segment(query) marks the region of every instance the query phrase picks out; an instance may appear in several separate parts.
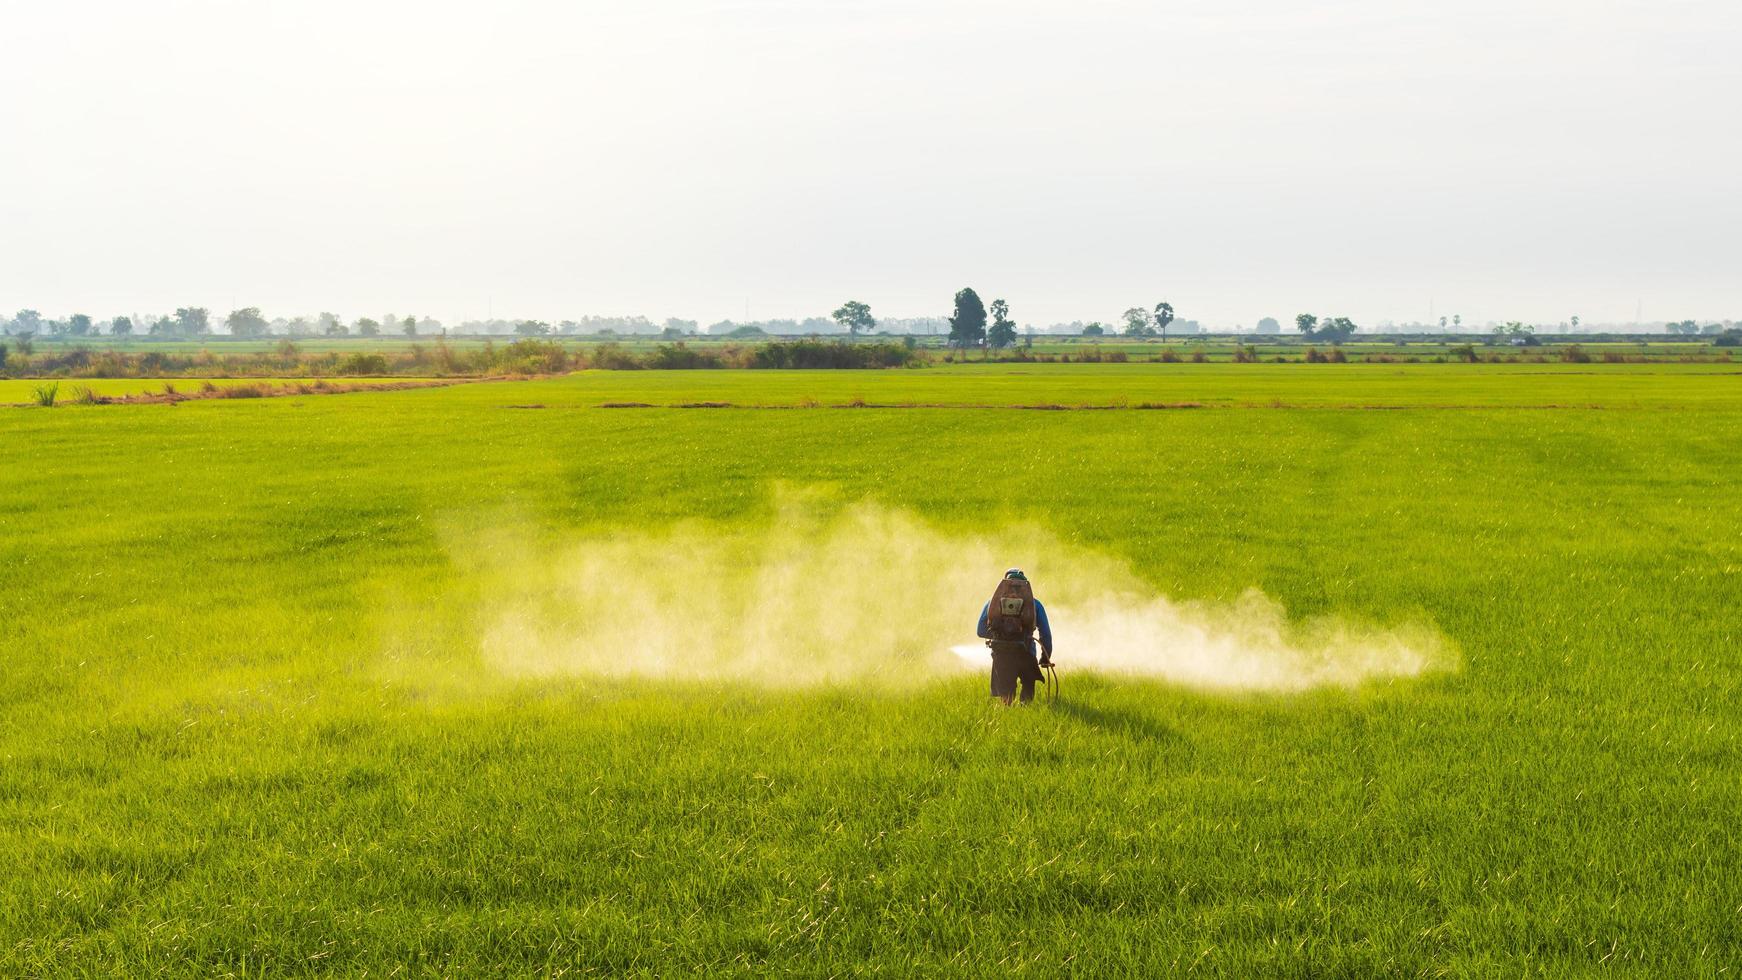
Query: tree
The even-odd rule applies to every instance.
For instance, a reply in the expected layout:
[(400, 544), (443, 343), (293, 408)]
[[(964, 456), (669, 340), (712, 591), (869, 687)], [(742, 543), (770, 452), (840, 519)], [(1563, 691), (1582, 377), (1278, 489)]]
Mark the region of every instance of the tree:
[(234, 337), (256, 337), (265, 335), (268, 331), (269, 325), (256, 306), (232, 311), (226, 318), (226, 324)]
[(959, 347), (979, 346), (986, 338), (986, 310), (980, 298), (972, 288), (964, 288), (955, 295), (953, 315), (949, 319), (950, 327), (949, 340), (950, 346)]
[(1163, 340), (1165, 343), (1167, 326), (1175, 320), (1174, 310), (1170, 303), (1164, 301), (1157, 304), (1154, 310), (1153, 318), (1155, 325), (1158, 329)]
[(69, 317), (68, 326), (69, 333), (76, 336), (86, 336), (92, 332), (92, 320), (90, 316), (80, 313), (76, 313)]
[(1081, 335), (1085, 336), (1100, 337), (1105, 334), (1105, 328), (1100, 322), (1090, 322), (1083, 330)]
[(1259, 334), (1280, 334), (1281, 330), (1280, 323), (1273, 317), (1266, 316), (1260, 319), (1255, 326), (1255, 332)]
[(1016, 340), (1015, 324), (1008, 318), (1009, 306), (1004, 299), (995, 299), (989, 308), (993, 318), (993, 323), (987, 334), (988, 346), (1000, 349), (1013, 346)]
[(514, 329), (515, 333), (523, 337), (528, 337), (548, 335), (550, 331), (549, 325), (545, 322), (533, 320), (527, 320), (517, 323)]
[(1442, 332), (1447, 328), (1448, 318), (1442, 315), (1439, 319), (1439, 326)]
[(350, 330), (341, 320), (328, 314), (322, 313), (323, 333), (328, 336), (349, 336)]
[(1346, 340), (1356, 331), (1357, 327), (1349, 318), (1343, 317), (1327, 318), (1320, 323), (1316, 332), (1317, 338), (1328, 341), (1333, 344), (1339, 344)]
[(416, 316), (407, 315), (401, 322), (401, 331), (405, 336), (412, 337), (416, 337), (418, 332)]
[(188, 336), (203, 335), (210, 333), (209, 311), (205, 308), (179, 308), (174, 311), (175, 331), (180, 334)]
[(1581, 321), (1579, 315), (1573, 315), (1570, 319), (1570, 324), (1574, 331), (1577, 331)]
[(1122, 316), (1126, 323), (1124, 334), (1129, 337), (1143, 337), (1151, 334), (1150, 321), (1150, 313), (1145, 309), (1138, 306), (1125, 310)]
[(1503, 339), (1515, 344), (1526, 346), (1536, 346), (1540, 343), (1535, 336), (1535, 328), (1518, 321), (1510, 321), (1505, 324), (1494, 328), (1493, 333), (1496, 339)]
[(166, 316), (161, 316), (148, 328), (148, 334), (156, 336), (165, 336), (175, 334), (177, 329), (175, 321)]
[(131, 334), (133, 330), (133, 324), (130, 317), (124, 315), (115, 317), (112, 321), (110, 329), (111, 334), (117, 336), (127, 336)]
[(1461, 314), (1453, 314), (1452, 321), (1455, 328), (1461, 327)]
[(31, 309), (20, 309), (13, 319), (13, 329), (15, 333), (34, 334), (41, 329), (41, 315), (38, 311)]
[(870, 305), (854, 300), (849, 300), (831, 314), (834, 321), (848, 331), (850, 335), (855, 335), (862, 331), (868, 331), (874, 328), (877, 322), (871, 314)]
[(1306, 339), (1313, 339), (1317, 333), (1318, 317), (1307, 313), (1297, 314), (1295, 321), (1297, 329)]
[(358, 335), (364, 337), (374, 337), (379, 335), (381, 324), (372, 318), (364, 317), (356, 321), (355, 330)]

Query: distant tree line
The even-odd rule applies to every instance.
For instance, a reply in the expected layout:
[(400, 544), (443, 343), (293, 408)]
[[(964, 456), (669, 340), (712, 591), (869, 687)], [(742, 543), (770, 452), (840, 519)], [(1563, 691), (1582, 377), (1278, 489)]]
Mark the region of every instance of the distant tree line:
[(851, 369), (903, 367), (923, 359), (915, 344), (883, 341), (847, 344), (806, 338), (768, 343), (691, 346), (678, 341), (637, 349), (613, 342), (585, 345), (564, 345), (542, 338), (522, 338), (506, 344), (451, 345), (439, 336), (432, 342), (396, 348), (303, 351), (288, 338), (268, 349), (225, 353), (155, 350), (135, 351), (74, 345), (39, 354), (13, 339), (0, 343), (0, 370), (15, 376), (83, 378), (108, 378), (400, 376), (453, 377), (554, 374), (583, 369), (622, 370), (649, 369), (773, 369), (796, 368)]
[[(450, 328), (434, 318), (388, 314), (347, 319), (334, 312), (270, 318), (254, 305), (233, 310), (220, 319), (204, 306), (179, 307), (167, 314), (118, 315), (102, 321), (82, 312), (55, 319), (27, 307), (0, 321), (0, 333), (15, 337), (75, 338), (105, 335), (117, 337), (194, 338), (225, 335), (239, 337), (351, 337), (463, 335), (546, 336), (646, 336), (674, 340), (695, 336), (746, 338), (770, 336), (866, 336), (947, 335), (950, 347), (1005, 349), (1034, 334), (1106, 337), (1116, 333), (1132, 339), (1200, 334), (1204, 330), (1197, 321), (1177, 319), (1173, 305), (1166, 301), (1126, 309), (1115, 325), (1100, 321), (1057, 323), (1040, 329), (1018, 326), (1005, 299), (985, 303), (973, 288), (957, 291), (949, 317), (877, 318), (868, 303), (850, 298), (827, 317), (735, 321), (727, 319), (707, 324), (675, 317), (656, 322), (644, 316), (591, 316), (555, 321), (497, 318), (461, 321)], [(1349, 339), (1358, 329), (1348, 317), (1305, 314), (1295, 316), (1295, 328), (1305, 340), (1337, 344)], [(1740, 322), (1685, 319), (1660, 325), (1669, 335), (1717, 337)], [(1482, 329), (1527, 344), (1520, 320)], [(1376, 331), (1433, 334), (1433, 324), (1393, 324), (1386, 320)], [(1464, 334), (1461, 314), (1438, 317), (1438, 332)], [(1257, 335), (1280, 335), (1284, 329), (1275, 317), (1262, 317), (1253, 328)], [(1549, 330), (1579, 332), (1582, 318), (1574, 315)], [(1657, 323), (1629, 331), (1606, 327), (1599, 332), (1655, 332)]]

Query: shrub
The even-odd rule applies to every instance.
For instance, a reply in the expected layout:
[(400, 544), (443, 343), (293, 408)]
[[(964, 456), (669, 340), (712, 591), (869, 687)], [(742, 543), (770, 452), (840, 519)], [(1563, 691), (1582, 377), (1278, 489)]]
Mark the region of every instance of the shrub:
[(916, 359), (916, 352), (901, 345), (891, 343), (851, 344), (805, 340), (764, 344), (753, 350), (747, 360), (747, 366), (762, 369), (858, 369), (899, 367), (908, 365)]
[(253, 384), (224, 386), (218, 390), (218, 396), (222, 398), (259, 398), (268, 396), (270, 386)]
[[(1725, 328), (1712, 342), (1714, 347), (1737, 347), (1742, 346), (1742, 328)], [(4, 347), (0, 344), (0, 366), (4, 365)]]
[(33, 396), (36, 404), (41, 407), (50, 408), (55, 406), (58, 393), (58, 382), (45, 385), (38, 385), (33, 388)]
[(1163, 350), (1155, 360), (1165, 363), (1178, 363), (1180, 360), (1176, 353), (1171, 350)]
[(1577, 344), (1571, 344), (1560, 352), (1561, 361), (1568, 363), (1590, 363), (1591, 359), (1590, 355)]
[(337, 363), (336, 372), (343, 375), (382, 375), (388, 373), (388, 366), (385, 357), (378, 353), (352, 352)]
[(655, 350), (646, 360), (646, 366), (653, 369), (670, 370), (704, 369), (719, 368), (724, 365), (720, 353), (693, 349), (682, 343), (658, 345)]
[(0, 371), (5, 368), (8, 356), (8, 346), (4, 343), (0, 343)]
[(439, 366), (440, 373), (445, 375), (456, 373), (457, 369), (457, 362), (453, 350), (446, 345), (445, 337), (438, 337), (436, 343), (436, 360)]
[(1453, 348), (1448, 352), (1456, 359), (1468, 363), (1475, 363), (1479, 361), (1479, 356), (1472, 345), (1466, 344), (1462, 346)]
[(1204, 363), (1208, 361), (1208, 358), (1204, 351), (1198, 350), (1192, 353), (1190, 360), (1194, 363)]
[(601, 343), (593, 348), (587, 360), (590, 367), (603, 370), (632, 370), (642, 367), (640, 362), (615, 342)]
[(1329, 359), (1326, 355), (1315, 348), (1308, 348), (1305, 352), (1305, 361), (1308, 363), (1326, 363)]
[(73, 388), (73, 402), (80, 404), (99, 404), (103, 401), (88, 385), (80, 385)]
[(1237, 346), (1234, 353), (1233, 359), (1235, 363), (1254, 363), (1258, 361), (1258, 357), (1254, 349), (1243, 344)]
[(571, 365), (569, 355), (559, 342), (526, 338), (510, 343), (496, 358), (495, 368), (500, 372), (522, 374), (555, 374), (567, 371)]

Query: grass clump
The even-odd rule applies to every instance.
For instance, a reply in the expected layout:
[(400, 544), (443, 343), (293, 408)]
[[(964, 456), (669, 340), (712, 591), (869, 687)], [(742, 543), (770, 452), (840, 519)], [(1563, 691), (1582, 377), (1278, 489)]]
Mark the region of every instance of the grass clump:
[(338, 374), (351, 376), (366, 375), (386, 375), (389, 370), (386, 357), (378, 353), (352, 352), (339, 361), (335, 369)]

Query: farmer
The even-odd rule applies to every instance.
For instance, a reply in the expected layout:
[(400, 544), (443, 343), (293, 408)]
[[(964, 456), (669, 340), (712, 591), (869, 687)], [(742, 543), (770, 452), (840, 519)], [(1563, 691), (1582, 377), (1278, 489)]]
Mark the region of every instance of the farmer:
[[(1010, 705), (1016, 693), (1017, 681), (1021, 680), (1021, 703), (1027, 704), (1033, 701), (1036, 682), (1044, 678), (1040, 668), (1051, 666), (1052, 636), (1045, 608), (1034, 598), (1032, 587), (1022, 570), (1013, 568), (1007, 571), (980, 616), (976, 631), (978, 636), (986, 640), (992, 656), (991, 695)], [(1037, 663), (1034, 633), (1038, 629), (1040, 655)]]

